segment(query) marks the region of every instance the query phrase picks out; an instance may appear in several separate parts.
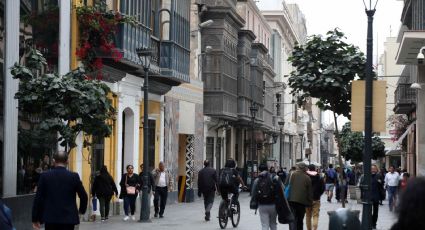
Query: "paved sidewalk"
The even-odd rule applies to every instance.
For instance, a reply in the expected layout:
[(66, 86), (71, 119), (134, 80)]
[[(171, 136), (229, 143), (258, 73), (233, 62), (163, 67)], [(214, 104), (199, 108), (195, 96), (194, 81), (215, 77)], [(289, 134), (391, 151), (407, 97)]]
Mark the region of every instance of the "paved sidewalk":
[[(113, 216), (107, 223), (93, 222), (85, 222), (80, 225), (79, 230), (99, 229), (106, 230), (155, 230), (207, 230), (213, 230), (220, 229), (218, 224), (217, 215), (220, 198), (217, 196), (212, 211), (212, 219), (208, 222), (204, 222), (204, 215), (203, 202), (199, 200), (193, 203), (175, 204), (167, 205), (163, 219), (153, 218), (151, 223), (139, 223), (134, 221), (122, 222), (122, 216)], [(252, 230), (261, 229), (259, 215), (255, 215), (253, 210), (249, 209), (249, 197), (247, 193), (243, 193), (240, 197), (241, 209), (241, 221), (237, 229), (242, 230)], [(341, 204), (334, 202), (329, 204), (326, 199), (324, 194), (322, 197), (322, 207), (320, 213), (319, 230), (324, 230), (328, 229), (329, 219), (327, 212), (340, 208)], [(388, 205), (384, 202), (384, 206), (380, 206), (378, 224), (378, 230), (389, 230), (396, 218), (394, 214), (389, 211)], [(356, 201), (350, 200), (346, 207), (356, 210), (360, 210), (363, 208)], [(287, 225), (278, 224), (278, 230), (284, 230), (289, 229)], [(227, 229), (232, 229), (230, 222)]]

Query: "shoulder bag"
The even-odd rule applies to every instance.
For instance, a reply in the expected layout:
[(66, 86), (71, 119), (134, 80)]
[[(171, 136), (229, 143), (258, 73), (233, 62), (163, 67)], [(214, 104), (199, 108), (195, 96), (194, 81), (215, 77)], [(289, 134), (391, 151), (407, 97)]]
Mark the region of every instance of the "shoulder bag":
[(126, 191), (128, 195), (135, 195), (136, 193), (136, 187), (132, 186), (126, 186), (128, 185), (127, 183), (128, 175), (126, 175), (126, 183), (125, 181), (126, 187)]

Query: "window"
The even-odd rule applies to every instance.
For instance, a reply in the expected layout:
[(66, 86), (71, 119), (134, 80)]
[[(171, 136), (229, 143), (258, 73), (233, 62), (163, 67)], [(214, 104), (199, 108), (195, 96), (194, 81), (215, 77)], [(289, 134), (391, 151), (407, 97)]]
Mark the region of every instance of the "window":
[(214, 137), (207, 137), (206, 140), (206, 161), (207, 159), (210, 163), (210, 166), (214, 167), (213, 166), (214, 158), (213, 160), (214, 152)]
[(277, 116), (281, 116), (281, 102), (282, 104), (281, 99), (282, 98), (280, 93), (279, 93), (277, 94), (276, 95), (276, 114)]
[(248, 11), (247, 22), (247, 28), (249, 31), (250, 27), (250, 11)]

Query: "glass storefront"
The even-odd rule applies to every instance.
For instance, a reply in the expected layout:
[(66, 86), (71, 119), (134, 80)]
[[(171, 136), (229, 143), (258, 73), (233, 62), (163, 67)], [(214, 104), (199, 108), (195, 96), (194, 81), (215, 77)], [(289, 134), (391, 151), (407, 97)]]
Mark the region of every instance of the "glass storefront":
[[(20, 63), (25, 65), (27, 55), (30, 48), (35, 48), (39, 50), (46, 59), (47, 63), (38, 74), (58, 72), (59, 34), (59, 11), (58, 0), (31, 0), (29, 4), (21, 4), (21, 16), (20, 41)], [(42, 118), (37, 114), (26, 114), (20, 111), (19, 116), (18, 130), (17, 179), (17, 194), (21, 195), (35, 192), (37, 183), (41, 173), (50, 169), (52, 165), (52, 156), (57, 147), (56, 134), (41, 132), (38, 128), (39, 123)]]

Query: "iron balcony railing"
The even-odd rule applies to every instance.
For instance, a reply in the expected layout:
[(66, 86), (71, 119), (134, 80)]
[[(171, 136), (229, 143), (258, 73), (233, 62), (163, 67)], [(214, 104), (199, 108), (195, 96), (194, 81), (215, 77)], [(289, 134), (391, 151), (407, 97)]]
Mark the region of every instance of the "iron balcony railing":
[(409, 83), (399, 83), (395, 91), (394, 102), (395, 100), (395, 106), (394, 111), (397, 113), (401, 114), (405, 114), (409, 113), (414, 109), (416, 105), (416, 101), (417, 97), (415, 89), (410, 88), (411, 84)]

